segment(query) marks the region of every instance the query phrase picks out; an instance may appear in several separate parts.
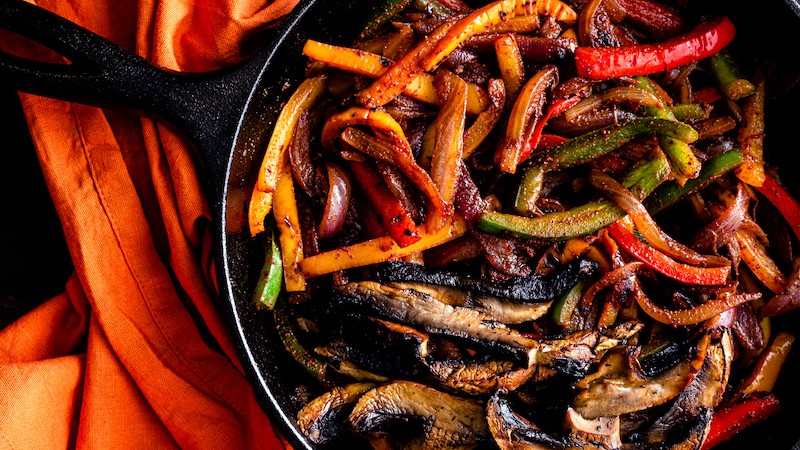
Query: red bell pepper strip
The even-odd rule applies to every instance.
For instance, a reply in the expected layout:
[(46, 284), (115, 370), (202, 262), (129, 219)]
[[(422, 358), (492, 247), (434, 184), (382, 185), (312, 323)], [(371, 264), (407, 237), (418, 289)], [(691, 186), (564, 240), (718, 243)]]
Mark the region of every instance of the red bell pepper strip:
[(609, 234), (625, 251), (651, 268), (664, 275), (687, 284), (702, 285), (720, 285), (725, 284), (730, 273), (730, 266), (712, 267), (697, 267), (681, 263), (660, 252), (654, 248), (637, 239), (635, 235), (617, 221), (608, 227)]
[(659, 44), (636, 45), (619, 47), (580, 47), (575, 50), (575, 59), (578, 75), (594, 79), (604, 79), (657, 73), (707, 58), (723, 49), (732, 41), (735, 34), (735, 26), (726, 16), (703, 23), (688, 33)]
[(406, 247), (422, 239), (417, 227), (409, 213), (391, 192), (378, 172), (365, 163), (355, 162), (350, 162), (350, 167), (355, 178), (362, 188), (364, 193), (379, 216), (386, 231), (400, 247)]
[(527, 159), (531, 154), (537, 148), (542, 137), (542, 132), (544, 127), (549, 120), (562, 114), (581, 100), (577, 95), (566, 99), (556, 99), (550, 104), (543, 117), (536, 125), (533, 131), (531, 138), (526, 146), (524, 146), (519, 156), (518, 165)]
[(707, 450), (719, 444), (728, 440), (740, 431), (746, 427), (762, 420), (778, 412), (780, 408), (778, 399), (773, 394), (765, 394), (767, 395), (756, 397), (750, 397), (742, 402), (728, 408), (716, 412), (712, 421), (709, 433), (700, 450)]
[(695, 91), (693, 97), (693, 101), (699, 103), (713, 103), (723, 98), (716, 86), (710, 86), (705, 88)]
[(541, 134), (540, 138), (535, 148), (537, 150), (548, 150), (567, 141), (569, 139), (561, 136), (550, 134)]
[(800, 239), (800, 205), (794, 197), (782, 187), (776, 183), (774, 179), (766, 174), (763, 185), (755, 188), (769, 200), (779, 211), (783, 216), (798, 239)]

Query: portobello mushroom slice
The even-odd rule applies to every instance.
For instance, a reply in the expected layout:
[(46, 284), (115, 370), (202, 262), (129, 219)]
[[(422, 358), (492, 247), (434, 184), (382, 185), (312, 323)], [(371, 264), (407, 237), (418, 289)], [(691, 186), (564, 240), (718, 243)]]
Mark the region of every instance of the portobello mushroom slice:
[(307, 404), (298, 412), (297, 421), (301, 430), (311, 442), (317, 445), (327, 444), (346, 435), (348, 431), (348, 417), (359, 398), (367, 391), (375, 387), (374, 383), (354, 383), (341, 387), (337, 387), (313, 400)]
[(587, 419), (582, 416), (572, 408), (568, 408), (566, 416), (565, 423), (569, 431), (567, 449), (584, 450), (615, 450), (621, 448), (622, 444), (620, 434), (620, 420), (618, 416), (610, 417), (599, 417), (592, 419)]
[(533, 321), (543, 316), (549, 309), (552, 301), (544, 303), (516, 303), (493, 296), (473, 292), (451, 287), (415, 282), (392, 282), (387, 285), (401, 289), (410, 289), (427, 294), (448, 305), (471, 308), (483, 313), (492, 320), (506, 324), (516, 324)]
[(349, 283), (334, 290), (334, 299), (342, 303), (367, 308), (373, 313), (390, 320), (405, 323), (419, 327), (428, 332), (457, 337), (505, 354), (529, 366), (535, 363), (538, 351), (538, 343), (533, 339), (528, 338), (500, 323), (491, 320), (483, 313), (467, 308), (447, 305), (426, 294), (410, 289), (404, 290), (370, 281)]
[(579, 280), (592, 274), (598, 265), (594, 262), (587, 260), (578, 260), (557, 270), (546, 276), (534, 275), (519, 277), (512, 277), (503, 283), (491, 284), (480, 279), (463, 274), (432, 269), (419, 264), (400, 262), (389, 262), (378, 265), (374, 270), (374, 276), (376, 280), (383, 283), (398, 282), (412, 282), (451, 287), (519, 302), (531, 303), (549, 301), (559, 296), (574, 285)]
[(528, 366), (536, 364), (550, 365), (554, 368), (580, 374), (597, 355), (597, 351), (602, 353), (638, 331), (642, 325), (637, 322), (623, 324), (603, 334), (596, 331), (584, 331), (559, 339), (537, 340), (525, 337), (503, 324), (491, 320), (484, 314), (469, 308), (447, 305), (428, 295), (411, 289), (400, 289), (370, 281), (349, 283), (336, 289), (334, 299), (342, 303), (367, 308), (373, 313), (385, 318), (419, 327), (425, 331), (460, 338), (506, 355)]
[(600, 364), (598, 371), (579, 381), (577, 385), (584, 389), (575, 398), (573, 406), (578, 413), (589, 420), (603, 416), (617, 416), (646, 409), (663, 404), (677, 397), (692, 382), (703, 366), (710, 340), (710, 336), (706, 333), (700, 338), (695, 346), (695, 351), (688, 354), (686, 358), (671, 369), (653, 377), (642, 378), (638, 373), (630, 370), (630, 364), (625, 359), (629, 356), (611, 352)]
[(714, 408), (719, 404), (727, 386), (734, 354), (732, 334), (728, 329), (722, 329), (720, 337), (708, 346), (702, 368), (692, 382), (675, 400), (668, 411), (656, 421), (643, 435), (642, 442), (649, 447), (656, 446), (675, 449), (693, 449), (700, 448), (708, 433)]
[(417, 330), (408, 326), (373, 317), (358, 315), (344, 315), (338, 322), (339, 329), (333, 333), (341, 337), (327, 346), (330, 353), (334, 353), (339, 360), (346, 361), (375, 373), (398, 375), (404, 377), (428, 373), (426, 359), (429, 353), (429, 334)]
[(488, 401), (486, 415), (489, 429), (498, 447), (502, 450), (547, 450), (564, 448), (568, 445), (564, 439), (551, 436), (524, 417), (513, 411), (509, 400), (503, 397), (497, 392)]
[(428, 365), (431, 373), (442, 387), (472, 395), (484, 395), (502, 389), (513, 391), (530, 379), (536, 371), (537, 366), (524, 367), (522, 368), (510, 361), (490, 359), (483, 361), (471, 361), (455, 360), (431, 361)]
[(356, 432), (367, 434), (373, 445), (391, 441), (393, 449), (471, 449), (488, 440), (489, 434), (483, 407), (479, 402), (453, 396), (422, 384), (408, 381), (396, 381), (370, 390), (359, 399), (349, 418), (351, 425)]

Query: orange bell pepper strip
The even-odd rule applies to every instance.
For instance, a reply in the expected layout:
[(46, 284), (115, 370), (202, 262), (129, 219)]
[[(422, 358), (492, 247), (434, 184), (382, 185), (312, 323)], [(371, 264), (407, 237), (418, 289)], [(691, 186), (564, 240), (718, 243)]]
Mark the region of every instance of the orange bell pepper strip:
[(467, 223), (457, 215), (452, 215), (445, 226), (435, 232), (430, 232), (421, 226), (420, 240), (409, 246), (402, 248), (389, 236), (384, 236), (349, 246), (322, 253), (303, 259), (299, 265), (306, 277), (310, 278), (337, 271), (388, 261), (396, 260), (415, 253), (435, 247), (463, 236), (467, 231)]
[(764, 114), (765, 92), (764, 82), (762, 78), (756, 85), (754, 93), (745, 99), (742, 111), (742, 125), (739, 130), (738, 141), (745, 159), (744, 163), (737, 168), (734, 173), (740, 180), (754, 187), (761, 187), (765, 179), (763, 151), (764, 133)]
[(382, 226), (401, 248), (406, 247), (420, 240), (420, 234), (410, 214), (388, 188), (379, 173), (372, 167), (366, 163), (351, 161), (349, 165), (354, 176), (368, 200), (380, 218)]
[(287, 292), (305, 291), (306, 286), (306, 280), (299, 268), (299, 263), (303, 258), (303, 251), (302, 238), (298, 211), (295, 196), (293, 175), (288, 164), (284, 164), (274, 195), (273, 206), (273, 212), (279, 233), (279, 238), (284, 270), (284, 282)]
[(251, 234), (255, 235), (264, 230), (263, 222), (271, 207), (272, 199), (270, 194), (275, 190), (278, 178), (285, 160), (286, 151), (291, 141), (296, 124), (301, 114), (313, 105), (325, 90), (327, 78), (324, 74), (317, 77), (305, 80), (292, 95), (282, 110), (277, 120), (258, 172), (256, 182), (249, 206), (248, 217)]
[(721, 285), (726, 283), (730, 274), (730, 266), (710, 267), (700, 267), (692, 266), (678, 262), (636, 238), (633, 233), (617, 221), (607, 228), (610, 236), (628, 253), (654, 270), (666, 276), (687, 284), (702, 285)]
[(445, 37), (455, 22), (451, 20), (442, 24), (394, 63), (367, 88), (358, 93), (356, 98), (359, 103), (369, 108), (375, 108), (384, 105), (398, 96), (408, 84), (424, 71), (419, 62), (441, 39)]
[[(303, 54), (314, 60), (336, 68), (367, 77), (376, 78), (385, 74), (395, 63), (391, 60), (380, 55), (362, 50), (331, 45), (308, 39), (303, 49)], [(419, 101), (430, 104), (439, 105), (434, 84), (434, 78), (431, 74), (422, 72), (418, 74), (401, 87), (401, 92)], [(468, 83), (468, 114), (477, 115), (487, 108), (489, 101), (487, 93), (476, 84)]]
[(425, 71), (431, 71), (445, 59), (462, 43), (472, 36), (480, 33), (485, 30), (491, 29), (494, 25), (514, 17), (517, 0), (501, 0), (489, 4), (472, 12), (472, 13), (455, 23), (433, 49), (423, 57), (418, 66)]

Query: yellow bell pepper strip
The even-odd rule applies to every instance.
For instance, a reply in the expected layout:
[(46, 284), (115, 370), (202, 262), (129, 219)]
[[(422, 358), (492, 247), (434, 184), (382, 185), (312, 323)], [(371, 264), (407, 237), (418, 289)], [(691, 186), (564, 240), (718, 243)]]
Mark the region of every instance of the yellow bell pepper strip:
[(739, 403), (716, 412), (713, 417), (709, 432), (700, 450), (708, 450), (719, 444), (727, 441), (744, 428), (776, 414), (780, 411), (779, 401), (775, 396), (769, 394), (765, 395), (749, 397)]
[(528, 34), (538, 29), (540, 24), (538, 15), (519, 15), (499, 23), (495, 25), (491, 28), (480, 34), (505, 34), (509, 33), (522, 34)]
[(445, 206), (434, 183), (430, 176), (413, 158), (407, 150), (374, 137), (353, 127), (348, 127), (341, 134), (342, 140), (363, 153), (377, 160), (398, 168), (422, 193), (426, 195), (434, 208), (444, 210)]
[(764, 182), (762, 186), (755, 188), (773, 204), (786, 220), (789, 226), (796, 236), (800, 241), (800, 203), (769, 175), (765, 175)]
[(648, 134), (654, 134), (672, 137), (687, 142), (693, 142), (698, 139), (698, 134), (691, 126), (678, 122), (664, 119), (652, 118), (632, 119), (622, 124), (613, 125), (576, 137), (541, 154), (542, 158), (551, 170), (567, 168), (586, 163), (596, 158), (614, 150), (637, 137)]
[(517, 0), (501, 0), (489, 4), (472, 12), (471, 14), (456, 22), (438, 42), (419, 62), (419, 66), (422, 70), (430, 72), (445, 59), (463, 42), (473, 36), (491, 28), (501, 22), (514, 17)]
[(578, 20), (578, 14), (567, 4), (559, 0), (523, 0), (517, 2), (515, 11), (517, 15), (536, 15), (541, 14), (549, 16), (568, 25), (572, 25)]
[(577, 34), (574, 28), (569, 28), (563, 32), (560, 36), (562, 38), (569, 39), (577, 43)]
[(611, 237), (628, 253), (651, 268), (666, 276), (687, 284), (704, 285), (721, 285), (726, 283), (730, 274), (731, 266), (709, 267), (702, 267), (692, 266), (678, 262), (638, 239), (618, 221), (608, 227), (608, 231)]
[(464, 159), (468, 158), (486, 138), (498, 122), (504, 110), (506, 99), (506, 94), (504, 83), (498, 79), (490, 79), (488, 86), (490, 104), (487, 109), (479, 114), (475, 119), (470, 127), (464, 132), (462, 158)]
[(414, 253), (432, 248), (453, 240), (464, 235), (468, 230), (466, 222), (457, 215), (453, 215), (444, 227), (432, 233), (421, 227), (421, 240), (402, 249), (389, 235), (323, 253), (303, 259), (299, 265), (305, 276), (310, 278), (341, 270), (364, 266), (383, 262), (396, 260)]
[[(615, 204), (605, 201), (594, 201), (565, 211), (551, 213), (538, 217), (526, 217), (492, 211), (482, 214), (478, 226), (481, 231), (496, 234), (506, 231), (523, 238), (551, 241), (562, 241), (592, 233), (624, 217), (626, 213)], [(622, 182), (624, 186), (642, 198), (648, 195), (661, 183), (665, 180), (669, 172), (669, 165), (664, 157), (652, 161), (648, 161), (631, 171)]]
[(731, 100), (738, 100), (752, 94), (755, 90), (755, 86), (749, 81), (743, 78), (739, 69), (733, 60), (727, 48), (710, 57), (710, 66), (725, 97)]
[(351, 161), (349, 166), (354, 176), (368, 200), (380, 218), (383, 228), (401, 248), (406, 247), (418, 241), (420, 237), (417, 227), (410, 214), (401, 203), (391, 192), (378, 172), (367, 163)]
[(444, 38), (457, 22), (449, 19), (421, 41), (417, 45), (395, 62), (368, 87), (357, 94), (357, 102), (371, 109), (382, 106), (398, 96), (406, 85), (424, 71), (420, 64), (421, 59)]
[(505, 87), (507, 98), (512, 102), (514, 102), (524, 82), (524, 65), (522, 57), (513, 34), (506, 34), (495, 40), (494, 45), (498, 61), (498, 65)]
[(436, 136), (434, 150), (431, 163), (431, 177), (445, 206), (444, 210), (433, 210), (426, 221), (430, 231), (435, 231), (444, 226), (445, 220), (452, 212), (452, 207), (459, 180), (463, 145), (463, 138), (466, 116), (466, 83), (459, 77), (447, 71), (440, 71), (436, 78), (441, 81), (442, 90), (441, 101), (442, 106), (436, 119)]
[(271, 206), (270, 194), (274, 191), (285, 160), (286, 151), (291, 141), (296, 124), (303, 112), (309, 109), (324, 92), (327, 78), (324, 74), (318, 77), (307, 79), (301, 83), (283, 108), (276, 122), (269, 142), (259, 169), (253, 193), (250, 201), (248, 215), (251, 234), (255, 235), (264, 230), (263, 221)]
[(274, 194), (273, 212), (278, 229), (283, 263), (286, 292), (304, 291), (306, 287), (306, 281), (298, 265), (303, 258), (303, 252), (302, 237), (297, 206), (295, 197), (293, 177), (289, 165), (285, 163)]
[(650, 74), (664, 71), (706, 58), (718, 52), (731, 42), (735, 34), (735, 26), (726, 16), (703, 23), (690, 32), (658, 44), (645, 44), (617, 47), (579, 47), (575, 52), (575, 61), (578, 75), (594, 79), (605, 79)]
[[(339, 69), (373, 78), (379, 77), (387, 72), (394, 62), (380, 55), (356, 49), (331, 45), (312, 40), (308, 40), (303, 48), (303, 54), (314, 60)], [(401, 92), (415, 99), (425, 103), (437, 105), (438, 101), (434, 84), (434, 77), (427, 73), (420, 73), (415, 77), (402, 86)], [(472, 115), (480, 114), (489, 104), (488, 94), (476, 84), (468, 83), (468, 113)]]
[(792, 348), (795, 338), (791, 333), (786, 332), (782, 332), (776, 336), (770, 347), (763, 352), (756, 363), (753, 371), (744, 382), (740, 394), (745, 396), (759, 392), (771, 392), (780, 373), (782, 367), (788, 356)]
[(273, 197), (273, 193), (260, 191), (255, 186), (254, 188), (249, 202), (248, 215), (248, 223), (251, 236), (257, 235), (265, 230), (264, 222), (272, 207)]
[(764, 131), (764, 110), (765, 94), (764, 79), (756, 83), (755, 92), (745, 100), (742, 110), (742, 123), (739, 130), (738, 141), (746, 162), (735, 171), (736, 176), (744, 182), (755, 187), (761, 187), (765, 178), (763, 153)]
[(329, 150), (333, 150), (335, 140), (340, 137), (341, 133), (345, 128), (357, 125), (364, 125), (368, 126), (378, 135), (384, 136), (394, 144), (401, 146), (409, 155), (412, 154), (410, 145), (401, 126), (389, 113), (378, 110), (372, 110), (354, 106), (342, 112), (333, 115), (328, 118), (323, 127), (321, 134), (321, 142), (324, 148)]
[(526, 82), (510, 113), (504, 140), (498, 148), (495, 155), (495, 164), (499, 166), (502, 171), (508, 173), (515, 173), (523, 148), (530, 140), (531, 135), (542, 114), (541, 109), (544, 103), (546, 90), (558, 83), (558, 69), (551, 65), (543, 68)]
[(281, 254), (274, 231), (272, 232), (266, 246), (265, 262), (258, 280), (253, 296), (253, 300), (258, 310), (271, 310), (274, 308), (282, 287), (283, 270)]

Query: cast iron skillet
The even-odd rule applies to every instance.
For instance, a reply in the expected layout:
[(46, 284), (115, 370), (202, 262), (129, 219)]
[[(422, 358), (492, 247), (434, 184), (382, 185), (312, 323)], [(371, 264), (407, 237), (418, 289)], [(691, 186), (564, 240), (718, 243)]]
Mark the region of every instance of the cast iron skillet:
[[(282, 350), (269, 315), (257, 314), (249, 299), (263, 261), (262, 242), (249, 236), (246, 223), (247, 205), (260, 157), (280, 108), (302, 76), (305, 62), (300, 50), (307, 38), (348, 45), (379, 2), (364, 0), (341, 2), (330, 0), (309, 0), (300, 5), (276, 32), (271, 44), (243, 64), (222, 71), (199, 74), (176, 74), (155, 67), (104, 39), (57, 16), (19, 0), (4, 0), (0, 6), (0, 27), (42, 43), (69, 59), (70, 65), (47, 64), (0, 53), (0, 82), (26, 92), (103, 107), (124, 107), (175, 125), (195, 144), (206, 171), (216, 222), (217, 263), (221, 307), (229, 320), (235, 342), (261, 404), (296, 449), (313, 448), (298, 431), (294, 418), (313, 383)], [(798, 23), (785, 6), (763, 1), (753, 7), (715, 0), (714, 10), (729, 13), (740, 26), (740, 34), (750, 34), (748, 52), (777, 47), (767, 39), (775, 39), (776, 29), (783, 30), (789, 42), (798, 42), (790, 29)], [(800, 433), (792, 424), (798, 418), (798, 394), (793, 388), (782, 394), (785, 414), (741, 435), (735, 448), (750, 448), (759, 445), (771, 448), (799, 448), (795, 443)], [(776, 113), (784, 121), (768, 122), (774, 142), (788, 142), (792, 115)], [(776, 109), (794, 113), (795, 101), (779, 101)], [(798, 358), (793, 358), (785, 378), (795, 378)], [(797, 0), (785, 0), (789, 6), (800, 14)], [(784, 28), (776, 27), (775, 16), (788, 23)], [(784, 40), (781, 51), (794, 47)], [(790, 73), (798, 74), (797, 67), (788, 67)], [(791, 163), (791, 158), (776, 162)]]

